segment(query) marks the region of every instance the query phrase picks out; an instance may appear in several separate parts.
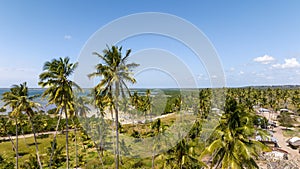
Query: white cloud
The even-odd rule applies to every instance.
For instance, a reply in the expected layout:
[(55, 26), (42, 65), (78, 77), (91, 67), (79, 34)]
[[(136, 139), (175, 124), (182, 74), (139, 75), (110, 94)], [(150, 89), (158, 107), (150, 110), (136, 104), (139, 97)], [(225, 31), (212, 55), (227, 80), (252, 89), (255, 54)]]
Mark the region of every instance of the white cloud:
[(65, 35), (64, 38), (65, 40), (69, 40), (73, 37), (70, 35)]
[(268, 64), (273, 61), (275, 60), (272, 56), (266, 55), (263, 56), (255, 58), (254, 59), (255, 62), (258, 62), (264, 64)]
[(240, 70), (239, 75), (243, 75), (244, 73), (245, 72), (241, 71)]
[(283, 68), (281, 69), (290, 68), (295, 68), (300, 67), (300, 63), (298, 62), (296, 58), (292, 58), (290, 59), (285, 59), (285, 63), (281, 64), (277, 64), (271, 65), (275, 68)]

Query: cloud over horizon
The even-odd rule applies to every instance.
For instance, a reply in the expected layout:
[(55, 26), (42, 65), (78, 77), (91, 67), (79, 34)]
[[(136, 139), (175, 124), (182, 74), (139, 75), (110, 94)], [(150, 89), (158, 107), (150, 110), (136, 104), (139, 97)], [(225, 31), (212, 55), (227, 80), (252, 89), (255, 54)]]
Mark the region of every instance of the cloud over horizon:
[(257, 62), (263, 64), (268, 64), (275, 60), (274, 57), (267, 55), (263, 55), (265, 56), (258, 57), (253, 59), (254, 62)]
[(290, 68), (295, 68), (300, 67), (300, 63), (298, 62), (296, 58), (292, 58), (288, 59), (284, 59), (285, 62), (282, 64), (276, 64), (272, 65), (272, 67), (277, 68), (283, 68), (281, 69)]

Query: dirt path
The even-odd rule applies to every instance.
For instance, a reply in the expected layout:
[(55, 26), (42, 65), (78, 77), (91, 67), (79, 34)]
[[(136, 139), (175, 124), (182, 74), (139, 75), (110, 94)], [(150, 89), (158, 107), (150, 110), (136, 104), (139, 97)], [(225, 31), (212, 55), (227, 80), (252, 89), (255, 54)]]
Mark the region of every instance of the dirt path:
[[(128, 117), (131, 115), (121, 112), (119, 113), (120, 119), (120, 123), (123, 124), (132, 124), (132, 122), (137, 123), (140, 121), (140, 122), (144, 123), (144, 120), (140, 118), (141, 119), (132, 119)], [(16, 136), (11, 136), (9, 137), (0, 137), (0, 142), (3, 141), (9, 141), (11, 138), (12, 140), (16, 139)], [(171, 114), (167, 114), (158, 116), (152, 118), (152, 120), (157, 120), (155, 119), (167, 117), (175, 114), (173, 113), (169, 113)], [(19, 135), (18, 138), (20, 139), (33, 137), (33, 134), (26, 134), (22, 135)], [(36, 133), (37, 136), (45, 134), (55, 134), (55, 131), (48, 131), (50, 132), (46, 132)], [(111, 118), (110, 114), (108, 114), (103, 118), (107, 119), (111, 119)], [(59, 131), (56, 133), (61, 133), (61, 131)], [(68, 130), (71, 131), (73, 130)], [(148, 118), (147, 120), (149, 120)]]
[[(133, 117), (131, 114), (122, 112), (120, 110), (119, 115), (119, 121), (122, 125), (126, 124), (130, 124), (135, 123), (133, 124), (141, 123), (145, 123), (145, 118), (143, 116), (139, 117)], [(147, 117), (146, 120), (155, 120), (159, 118), (163, 118), (176, 114), (174, 113), (168, 113), (170, 114), (166, 114), (158, 116), (151, 118)], [(111, 117), (110, 113), (106, 113), (106, 116), (105, 114), (104, 119), (111, 119)]]
[[(8, 137), (0, 137), (0, 141), (7, 141), (11, 139), (13, 140), (16, 139), (16, 136), (12, 136)], [(22, 135), (19, 135), (18, 138), (20, 139), (33, 137), (33, 134), (26, 134)], [(36, 133), (36, 137), (37, 136), (45, 134), (55, 134), (55, 131), (48, 131), (50, 132), (46, 132)], [(58, 131), (57, 134), (61, 133), (61, 131)], [(71, 131), (70, 129), (69, 132)]]
[(286, 141), (289, 139), (283, 136), (283, 130), (284, 128), (280, 126), (275, 128), (274, 128), (273, 132), (274, 130), (273, 136), (277, 139), (278, 143), (278, 144), (281, 148), (282, 149), (288, 152), (289, 154), (289, 159), (293, 159), (297, 158), (300, 159), (300, 155), (297, 149), (292, 149), (289, 145), (288, 147), (288, 143)]
[[(292, 149), (289, 145), (288, 147), (288, 143), (286, 141), (290, 138), (284, 137), (283, 132), (283, 131), (285, 128), (286, 127), (279, 126), (274, 128), (273, 129), (273, 138), (274, 136), (277, 140), (278, 144), (280, 147), (282, 149), (288, 152), (289, 154), (289, 159), (296, 159), (300, 160), (300, 154), (298, 149)], [(260, 115), (266, 117), (268, 119), (270, 118), (271, 121), (276, 120), (276, 117), (280, 114), (276, 113), (271, 113), (265, 112), (260, 114)]]

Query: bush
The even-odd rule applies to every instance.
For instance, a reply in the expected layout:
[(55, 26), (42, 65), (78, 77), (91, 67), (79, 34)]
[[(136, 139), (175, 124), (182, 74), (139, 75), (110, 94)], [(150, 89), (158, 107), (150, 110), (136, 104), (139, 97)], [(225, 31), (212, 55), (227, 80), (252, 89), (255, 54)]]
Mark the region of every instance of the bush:
[(7, 162), (0, 154), (0, 169), (14, 169), (14, 164), (11, 162)]

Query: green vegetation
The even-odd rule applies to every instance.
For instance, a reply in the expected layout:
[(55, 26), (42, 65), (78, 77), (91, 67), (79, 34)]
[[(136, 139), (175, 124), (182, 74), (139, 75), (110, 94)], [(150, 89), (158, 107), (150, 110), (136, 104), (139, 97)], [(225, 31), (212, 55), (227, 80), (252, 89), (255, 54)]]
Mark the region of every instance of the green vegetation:
[[(119, 168), (119, 158), (120, 154), (119, 149), (119, 120), (118, 116), (120, 95), (121, 96), (125, 97), (125, 92), (128, 92), (130, 96), (130, 92), (125, 82), (135, 83), (137, 81), (130, 75), (134, 74), (130, 70), (138, 66), (138, 65), (134, 63), (128, 64), (126, 62), (130, 54), (131, 50), (127, 50), (125, 56), (122, 56), (122, 47), (118, 48), (117, 46), (113, 46), (110, 48), (108, 48), (103, 51), (104, 55), (103, 56), (95, 52), (94, 54), (98, 56), (105, 63), (103, 64), (101, 63), (96, 65), (96, 72), (88, 75), (90, 77), (95, 77), (99, 76), (103, 79), (94, 88), (96, 96), (98, 95), (109, 98), (109, 102), (114, 109), (115, 117), (116, 139), (115, 162), (116, 168)], [(101, 99), (97, 100), (101, 102)], [(111, 113), (112, 115), (112, 110)]]
[[(80, 90), (80, 87), (74, 82), (68, 79), (72, 74), (76, 68), (78, 64), (76, 63), (69, 63), (69, 59), (67, 56), (66, 58), (54, 59), (50, 62), (46, 62), (43, 68), (44, 72), (39, 75), (40, 80), (39, 85), (43, 87), (48, 87), (43, 94), (42, 97), (48, 96), (48, 104), (52, 104), (56, 105), (56, 112), (60, 113), (57, 125), (56, 131), (57, 131), (60, 121), (63, 111), (65, 115), (66, 125), (66, 129), (65, 127), (66, 133), (66, 160), (67, 168), (69, 168), (69, 157), (68, 134), (68, 130), (69, 126), (68, 117), (74, 114), (74, 99), (73, 86)], [(54, 136), (54, 140), (52, 144), (52, 151), (50, 159), (50, 167), (51, 169), (52, 159), (56, 142), (56, 136)]]
[[(168, 168), (172, 169), (205, 168), (258, 168), (257, 162), (261, 153), (269, 150), (267, 146), (255, 140), (255, 137), (266, 129), (270, 119), (259, 116), (255, 110), (259, 108), (268, 108), (271, 114), (283, 108), (293, 111), (288, 113), (281, 113), (278, 117), (280, 124), (287, 127), (297, 127), (299, 114), (299, 88), (290, 89), (282, 88), (269, 88), (199, 89), (165, 89), (158, 92), (154, 89), (128, 89), (127, 82), (136, 83), (131, 73), (138, 64), (126, 62), (131, 50), (126, 51), (123, 57), (122, 47), (113, 46), (103, 50), (103, 54), (93, 53), (102, 60), (88, 77), (101, 77), (99, 82), (90, 92), (82, 94), (79, 86), (69, 79), (76, 68), (77, 63), (70, 63), (69, 58), (59, 58), (45, 63), (39, 84), (46, 89), (42, 95), (53, 108), (46, 112), (42, 111), (41, 106), (34, 101), (35, 95), (29, 95), (26, 83), (15, 85), (7, 92), (3, 94), (1, 98), (5, 105), (0, 109), (9, 113), (0, 117), (0, 168), (133, 168)], [(150, 147), (147, 157), (135, 155), (147, 146)], [(157, 138), (147, 145), (143, 145), (143, 139)], [(171, 145), (171, 138), (178, 138), (178, 142)], [(285, 134), (293, 135), (298, 131), (298, 127), (293, 133), (287, 130)], [(177, 125), (178, 121), (191, 125)], [(164, 147), (171, 147), (163, 152)], [(135, 141), (130, 143), (129, 138)], [(126, 123), (121, 123), (124, 118)], [(188, 128), (188, 133), (183, 131)], [(29, 136), (25, 134), (33, 134)]]

